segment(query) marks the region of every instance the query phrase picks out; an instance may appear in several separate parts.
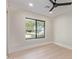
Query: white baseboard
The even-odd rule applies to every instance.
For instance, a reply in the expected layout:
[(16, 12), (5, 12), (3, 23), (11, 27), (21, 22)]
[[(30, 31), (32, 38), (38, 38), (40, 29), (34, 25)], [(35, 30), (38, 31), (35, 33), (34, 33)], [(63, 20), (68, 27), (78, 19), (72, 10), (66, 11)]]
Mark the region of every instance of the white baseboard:
[(17, 48), (19, 47), (17, 47), (13, 49), (11, 49), (11, 51), (7, 53), (10, 54), (16, 52), (23, 50), (32, 48), (44, 45), (54, 43), (52, 42), (45, 42), (43, 43), (38, 44), (27, 46), (29, 47), (24, 46)]
[(52, 42), (55, 44), (68, 49), (73, 49), (71, 47), (64, 44), (63, 44), (56, 42)]
[(17, 48), (19, 47), (17, 47), (13, 49), (12, 48), (10, 52), (7, 53), (10, 54), (14, 52), (17, 52), (23, 50), (32, 48), (44, 45), (48, 44), (52, 44), (50, 43), (58, 45), (62, 47), (69, 48), (67, 49), (72, 49), (72, 48), (66, 45), (56, 42), (50, 41), (52, 42), (46, 42), (38, 44), (27, 46), (29, 47), (24, 46)]

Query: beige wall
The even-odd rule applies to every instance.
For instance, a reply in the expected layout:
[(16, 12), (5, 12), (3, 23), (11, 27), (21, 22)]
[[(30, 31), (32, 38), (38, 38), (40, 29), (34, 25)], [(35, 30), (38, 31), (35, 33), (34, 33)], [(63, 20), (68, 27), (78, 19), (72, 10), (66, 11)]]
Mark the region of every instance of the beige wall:
[(57, 43), (70, 48), (72, 47), (72, 12), (70, 11), (65, 13), (61, 15), (60, 15), (53, 19), (55, 20), (51, 21), (53, 22), (52, 26), (53, 25), (52, 29), (53, 27), (53, 35), (55, 43)]
[[(47, 42), (53, 42), (54, 41), (55, 42), (71, 48), (72, 46), (72, 14), (71, 16), (72, 12), (70, 11), (68, 12), (58, 16), (56, 18), (52, 18), (52, 19), (46, 16), (41, 15), (33, 13), (33, 12), (26, 11), (14, 8), (8, 8), (8, 53), (9, 53), (21, 50), (29, 47), (30, 46), (41, 44)], [(47, 36), (45, 38), (37, 39), (25, 40), (25, 36), (24, 38), (25, 34), (24, 28), (25, 22), (25, 17), (33, 18), (41, 20), (45, 20), (46, 22), (46, 26), (45, 29), (46, 27), (45, 34), (46, 32), (45, 36)]]
[[(52, 40), (52, 32), (51, 34), (52, 28), (51, 29), (52, 24), (51, 26), (51, 22), (50, 18), (45, 16), (33, 13), (28, 11), (24, 11), (19, 9), (13, 9), (15, 8), (10, 9), (9, 7), (8, 12), (8, 53), (14, 52), (28, 47), (33, 45), (40, 44), (47, 42), (51, 42)], [(26, 40), (25, 37), (24, 24), (25, 26), (25, 17), (33, 18), (41, 20), (45, 20), (46, 21), (46, 25), (45, 29), (46, 27), (45, 32), (46, 34), (45, 35), (46, 37), (45, 38), (37, 39)]]

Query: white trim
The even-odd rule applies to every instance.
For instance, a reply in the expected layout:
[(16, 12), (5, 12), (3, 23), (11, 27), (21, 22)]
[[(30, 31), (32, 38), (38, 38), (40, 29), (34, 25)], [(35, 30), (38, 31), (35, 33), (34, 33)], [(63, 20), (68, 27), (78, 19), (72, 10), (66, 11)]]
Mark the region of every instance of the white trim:
[(10, 54), (14, 52), (16, 52), (26, 49), (28, 49), (41, 46), (44, 45), (53, 43), (51, 44), (55, 44), (65, 48), (72, 49), (72, 48), (66, 45), (56, 42), (50, 41), (51, 42), (46, 42), (42, 43), (29, 46), (25, 47), (27, 46), (19, 47), (20, 48), (17, 47), (8, 52)]
[(26, 46), (21, 47), (17, 48), (17, 47), (8, 52), (8, 54), (12, 54), (11, 53), (20, 51), (26, 49), (28, 49), (40, 46), (53, 43), (54, 42), (46, 42), (42, 43), (29, 46), (26, 47)]
[(72, 49), (70, 46), (63, 44), (56, 42), (52, 42), (55, 44), (68, 49)]

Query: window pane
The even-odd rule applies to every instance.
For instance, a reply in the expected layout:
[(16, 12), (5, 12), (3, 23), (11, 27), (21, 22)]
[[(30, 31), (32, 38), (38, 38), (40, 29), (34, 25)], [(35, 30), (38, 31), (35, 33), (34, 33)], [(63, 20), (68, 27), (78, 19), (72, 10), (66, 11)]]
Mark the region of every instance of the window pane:
[(41, 21), (37, 21), (37, 38), (41, 38), (45, 37), (45, 22)]
[(25, 35), (26, 33), (25, 38), (36, 38), (36, 29), (35, 20), (27, 19), (25, 21), (25, 31), (26, 31)]

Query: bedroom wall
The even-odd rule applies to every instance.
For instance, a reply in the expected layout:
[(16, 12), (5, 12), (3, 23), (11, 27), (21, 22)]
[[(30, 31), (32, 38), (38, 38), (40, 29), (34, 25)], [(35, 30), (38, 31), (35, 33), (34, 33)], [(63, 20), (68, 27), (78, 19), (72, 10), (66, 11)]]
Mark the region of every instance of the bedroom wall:
[[(22, 10), (14, 8), (8, 8), (8, 53), (10, 53), (24, 49), (29, 47), (30, 46), (36, 45), (44, 43), (53, 41), (52, 38), (52, 33), (51, 32), (52, 30), (51, 25), (52, 27), (50, 18), (42, 15), (36, 14), (32, 12)], [(25, 26), (25, 17), (27, 17), (41, 20), (45, 20), (46, 21), (45, 34), (45, 38), (37, 39), (26, 40), (25, 37), (24, 24)]]
[(53, 18), (55, 19), (51, 22), (53, 22), (52, 27), (53, 25), (52, 29), (53, 27), (53, 32), (54, 42), (59, 45), (61, 45), (65, 47), (72, 48), (72, 11), (71, 10), (67, 12), (58, 16), (55, 17), (57, 18)]

